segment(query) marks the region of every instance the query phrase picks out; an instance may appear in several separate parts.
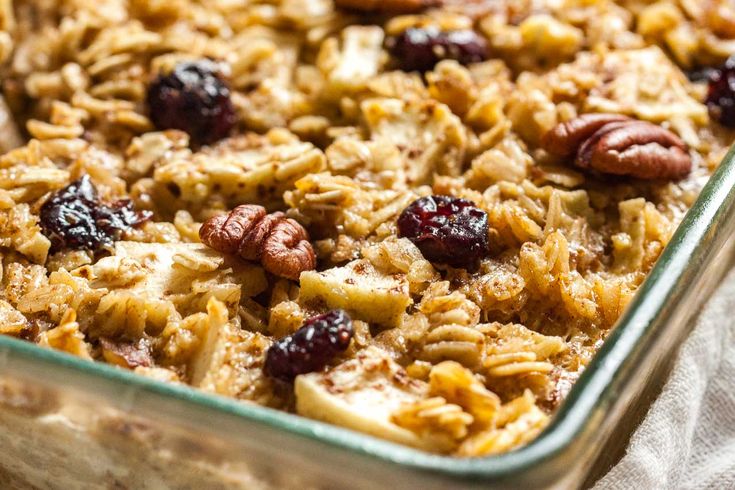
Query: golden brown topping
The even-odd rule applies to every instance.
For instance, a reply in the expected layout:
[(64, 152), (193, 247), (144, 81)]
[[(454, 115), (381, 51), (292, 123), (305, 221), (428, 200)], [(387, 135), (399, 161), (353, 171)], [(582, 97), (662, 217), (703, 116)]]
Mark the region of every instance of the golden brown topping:
[(624, 116), (608, 114), (587, 114), (556, 126), (543, 137), (542, 145), (549, 153), (561, 157), (575, 156), (575, 166), (585, 169), (590, 169), (609, 174), (630, 176), (642, 179), (679, 179), (687, 175), (691, 170), (692, 162), (686, 144), (677, 136), (663, 127), (647, 122), (634, 120)]
[(337, 6), (342, 8), (364, 12), (380, 12), (403, 13), (410, 13), (417, 12), (423, 9), (441, 5), (441, 0), (334, 0)]
[(223, 253), (236, 254), (247, 260), (260, 261), (265, 269), (275, 275), (297, 281), (301, 272), (314, 269), (316, 265), (316, 257), (306, 231), (299, 223), (280, 212), (267, 214), (264, 207), (256, 205), (241, 205), (232, 210), (228, 215), (220, 215), (207, 220), (200, 229), (200, 238), (204, 244)]

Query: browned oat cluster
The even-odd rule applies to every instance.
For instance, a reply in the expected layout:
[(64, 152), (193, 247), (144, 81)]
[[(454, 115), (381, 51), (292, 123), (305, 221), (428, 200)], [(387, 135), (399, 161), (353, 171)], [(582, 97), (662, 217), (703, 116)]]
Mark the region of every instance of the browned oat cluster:
[(735, 6), (729, 0), (465, 0), (0, 0), (0, 150), (0, 332), (148, 376), (318, 419), (429, 451), (478, 457), (507, 451), (533, 439), (543, 428), (604, 339), (669, 240), (673, 230), (735, 138), (735, 57)]

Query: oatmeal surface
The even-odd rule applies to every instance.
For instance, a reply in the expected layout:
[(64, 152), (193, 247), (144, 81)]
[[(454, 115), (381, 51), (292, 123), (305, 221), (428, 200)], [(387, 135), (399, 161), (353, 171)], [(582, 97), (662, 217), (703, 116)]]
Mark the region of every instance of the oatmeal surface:
[(163, 380), (324, 421), (435, 453), (472, 457), (502, 453), (529, 442), (543, 430), (656, 261), (683, 216), (735, 138), (735, 57), (735, 5), (732, 1), (484, 0), (242, 0), (0, 0), (0, 256), (0, 333)]

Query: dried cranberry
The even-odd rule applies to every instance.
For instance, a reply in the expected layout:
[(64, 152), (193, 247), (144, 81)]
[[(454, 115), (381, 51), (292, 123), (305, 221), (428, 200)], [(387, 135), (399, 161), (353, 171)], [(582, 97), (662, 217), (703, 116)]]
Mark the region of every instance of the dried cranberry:
[(120, 200), (109, 206), (100, 203), (97, 192), (89, 177), (85, 175), (54, 194), (40, 208), (40, 223), (43, 234), (51, 241), (53, 252), (65, 249), (86, 249), (95, 251), (108, 246), (121, 237), (122, 232), (149, 219), (151, 215), (149, 211), (135, 212), (131, 200)]
[(473, 269), (481, 258), (487, 255), (489, 250), (488, 229), (488, 218), (486, 213), (467, 200), (446, 196), (436, 195), (417, 199), (403, 211), (398, 220), (399, 236), (410, 239), (420, 250), (426, 259), (432, 262), (447, 264), (459, 268)]
[(398, 36), (389, 38), (386, 43), (387, 48), (397, 60), (402, 70), (407, 71), (430, 71), (440, 60), (449, 59), (456, 60), (461, 64), (466, 65), (486, 60), (488, 56), (488, 50), (486, 40), (473, 31), (467, 30), (441, 31), (433, 29), (408, 28)]
[(226, 137), (236, 122), (235, 110), (230, 98), (230, 88), (220, 75), (215, 64), (207, 59), (196, 62), (186, 62), (178, 64), (170, 74), (159, 76), (149, 87), (147, 96), (150, 118), (157, 129), (179, 129), (189, 134), (193, 143), (200, 145), (212, 143)]
[(735, 127), (735, 55), (733, 55), (719, 68), (712, 71), (709, 77), (709, 87), (706, 102), (710, 112), (711, 116), (725, 126), (730, 127)]
[(269, 376), (284, 381), (291, 381), (298, 375), (320, 370), (334, 357), (348, 347), (353, 335), (352, 321), (346, 312), (342, 310), (333, 310), (328, 313), (313, 317), (306, 321), (302, 327), (293, 334), (277, 341), (270, 347), (267, 353), (264, 368), (265, 373)]

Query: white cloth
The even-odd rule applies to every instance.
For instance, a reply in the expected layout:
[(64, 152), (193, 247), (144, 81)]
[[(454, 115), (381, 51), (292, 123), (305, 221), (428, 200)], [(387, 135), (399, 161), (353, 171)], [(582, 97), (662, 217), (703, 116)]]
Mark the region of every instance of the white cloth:
[(735, 489), (735, 271), (731, 271), (703, 310), (692, 333), (682, 346), (670, 375), (661, 393), (630, 440), (624, 457), (595, 485), (595, 490), (624, 489)]

